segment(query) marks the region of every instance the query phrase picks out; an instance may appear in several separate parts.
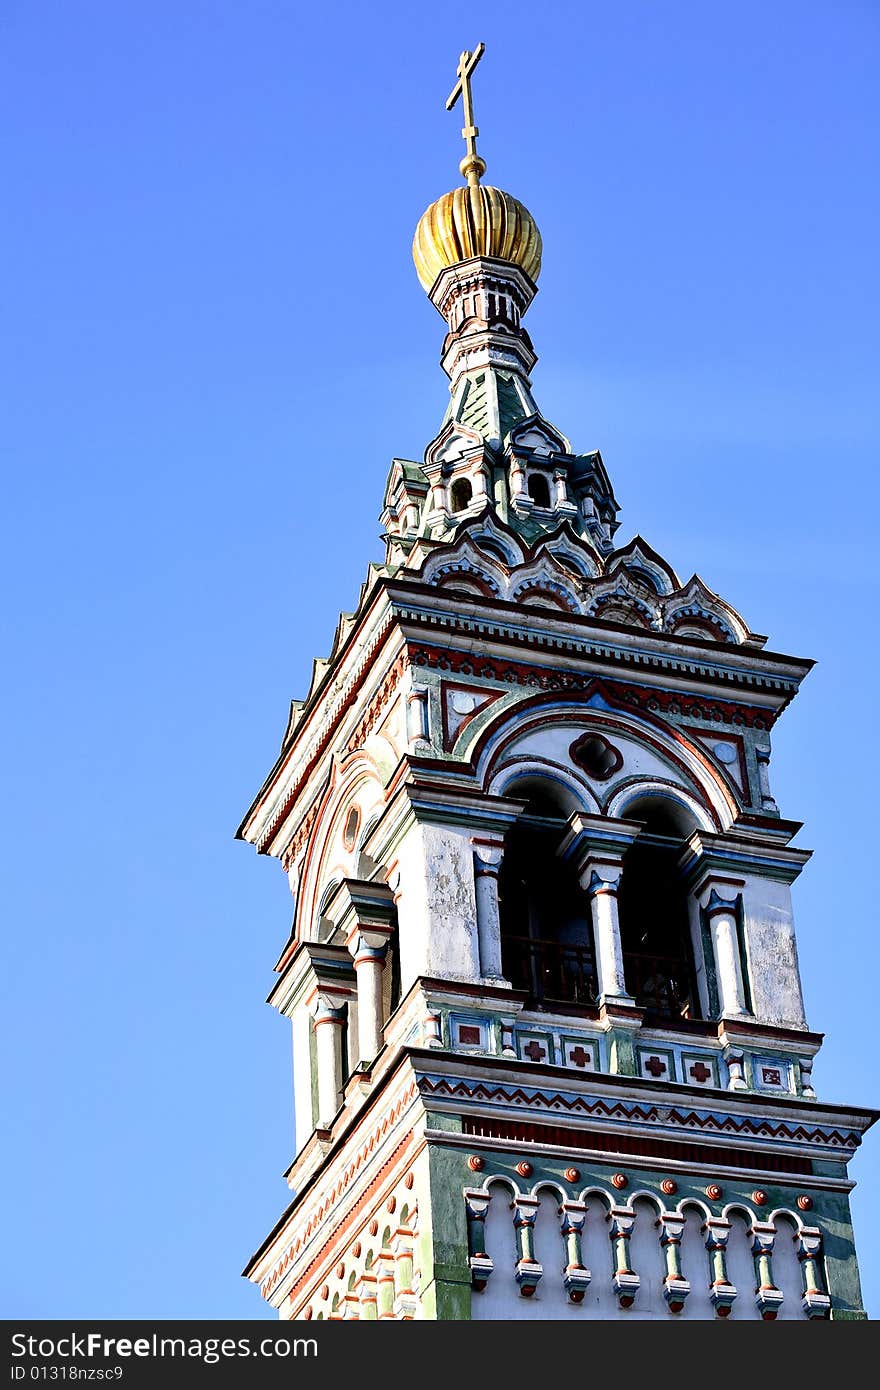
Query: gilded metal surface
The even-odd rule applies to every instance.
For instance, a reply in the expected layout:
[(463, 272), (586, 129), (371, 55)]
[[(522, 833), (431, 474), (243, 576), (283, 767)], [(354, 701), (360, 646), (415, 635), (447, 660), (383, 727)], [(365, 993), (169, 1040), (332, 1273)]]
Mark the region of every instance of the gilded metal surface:
[(542, 245), (540, 233), (529, 211), (514, 197), (492, 186), (474, 184), (452, 190), (430, 205), (417, 224), (413, 244), (413, 258), (421, 285), (429, 292), (440, 271), (447, 267), (477, 256), (485, 256), (509, 261), (519, 266), (533, 281), (537, 280), (541, 268)]

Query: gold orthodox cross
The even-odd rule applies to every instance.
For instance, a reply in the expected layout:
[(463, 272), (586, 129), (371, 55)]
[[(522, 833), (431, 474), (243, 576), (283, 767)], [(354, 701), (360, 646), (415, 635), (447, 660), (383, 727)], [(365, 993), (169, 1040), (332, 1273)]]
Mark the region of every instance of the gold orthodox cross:
[(460, 170), (470, 186), (478, 186), (482, 175), (486, 169), (485, 161), (477, 154), (476, 141), (480, 129), (474, 124), (471, 85), (471, 77), (485, 50), (485, 46), (481, 41), (473, 52), (462, 51), (457, 68), (458, 80), (446, 103), (446, 110), (452, 110), (460, 96), (462, 96), (464, 123), (462, 135), (466, 143), (466, 155), (460, 165)]

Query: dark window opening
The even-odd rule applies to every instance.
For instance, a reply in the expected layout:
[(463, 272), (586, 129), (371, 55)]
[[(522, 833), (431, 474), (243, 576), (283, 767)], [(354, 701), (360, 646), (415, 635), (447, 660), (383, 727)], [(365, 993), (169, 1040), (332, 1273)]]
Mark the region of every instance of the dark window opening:
[(384, 1007), (384, 1018), (386, 1022), (397, 1007), (401, 999), (401, 977), (400, 966), (399, 931), (396, 924), (393, 933), (389, 941), (385, 970), (388, 980), (388, 994), (387, 1003)]
[(560, 859), (557, 852), (568, 826), (557, 805), (539, 794), (528, 803), (522, 815), (508, 832), (499, 882), (503, 973), (515, 988), (527, 992), (529, 1006), (540, 1008), (548, 1003), (569, 1003), (591, 1006), (596, 1003), (596, 981), (589, 904), (573, 867)]
[(473, 492), (471, 481), (463, 477), (453, 482), (451, 489), (451, 506), (453, 513), (461, 512), (467, 508), (471, 503)]
[(678, 865), (686, 838), (674, 813), (657, 799), (627, 812), (628, 818), (644, 822), (644, 829), (625, 855), (618, 896), (620, 928), (625, 981), (638, 1006), (646, 1010), (646, 1019), (665, 1023), (700, 1018), (688, 910), (688, 894)]
[(551, 504), (549, 484), (546, 478), (540, 474), (531, 474), (528, 479), (528, 493), (535, 505), (544, 508), (550, 508)]

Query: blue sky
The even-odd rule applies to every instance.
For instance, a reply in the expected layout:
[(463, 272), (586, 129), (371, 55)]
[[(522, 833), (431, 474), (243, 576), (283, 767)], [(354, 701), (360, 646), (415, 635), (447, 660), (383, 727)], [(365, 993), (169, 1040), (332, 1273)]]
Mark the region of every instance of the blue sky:
[[(281, 1175), (293, 1152), (288, 1027), (263, 1003), (292, 909), (283, 872), (231, 837), (278, 749), (290, 698), (301, 695), (378, 547), (381, 490), (391, 455), (419, 458), (445, 410), (441, 322), (419, 287), (408, 255), (413, 226), (427, 203), (458, 181), (460, 119), (443, 110), (460, 48), (487, 42), (475, 93), (489, 178), (527, 203), (545, 236), (545, 268), (528, 324), (541, 359), (533, 378), (542, 409), (583, 449), (600, 446), (622, 507), (621, 541), (638, 530), (686, 576), (696, 570), (779, 649), (820, 663), (776, 732), (772, 783), (783, 814), (807, 822), (799, 840), (817, 851), (794, 893), (810, 1025), (828, 1035), (814, 1074), (823, 1099), (877, 1105), (876, 793), (878, 346), (878, 8), (870, 3), (501, 3), (434, 6), (83, 0), (7, 1), (0, 16), (0, 136), (4, 174), (2, 352), (4, 749), (3, 844), (8, 954), (0, 1010), (10, 1073), (2, 1153), (5, 1253), (0, 1296), (6, 1317), (260, 1317), (264, 1305), (238, 1272), (286, 1203)], [(854, 1166), (857, 1233), (869, 1308), (880, 1313), (880, 1218), (867, 1193), (872, 1137)]]

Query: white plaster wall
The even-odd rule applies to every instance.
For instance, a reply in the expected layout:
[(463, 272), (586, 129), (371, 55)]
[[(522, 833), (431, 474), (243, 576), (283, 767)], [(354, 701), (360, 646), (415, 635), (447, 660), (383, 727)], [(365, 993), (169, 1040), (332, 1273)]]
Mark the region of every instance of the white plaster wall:
[(754, 1011), (759, 1021), (783, 1027), (807, 1028), (801, 986), (792, 910), (790, 887), (786, 884), (753, 876), (746, 881), (743, 891), (744, 923)]
[(303, 1004), (294, 1010), (291, 1022), (292, 1031), (295, 1138), (297, 1152), (303, 1146), (313, 1131), (312, 1104), (311, 1088), (312, 1084), (310, 1048), (310, 1015)]
[(582, 1307), (585, 1316), (602, 1319), (611, 1319), (622, 1316), (612, 1287), (613, 1259), (605, 1206), (597, 1199), (587, 1199), (588, 1210), (582, 1237), (582, 1262), (591, 1270), (592, 1276)]
[[(471, 1294), (471, 1315), (473, 1320), (554, 1320), (571, 1319), (632, 1320), (715, 1319), (708, 1292), (709, 1268), (700, 1212), (690, 1212), (682, 1246), (684, 1272), (693, 1287), (683, 1314), (671, 1315), (662, 1292), (666, 1266), (654, 1203), (640, 1197), (632, 1204), (636, 1215), (630, 1245), (630, 1266), (640, 1277), (640, 1286), (633, 1307), (621, 1310), (612, 1285), (614, 1261), (604, 1203), (590, 1198), (582, 1240), (582, 1262), (593, 1274), (582, 1305), (570, 1303), (562, 1281), (566, 1255), (556, 1193), (542, 1192), (534, 1232), (536, 1257), (545, 1272), (533, 1297), (523, 1299), (513, 1277), (518, 1251), (510, 1191), (495, 1182), (485, 1224), (485, 1248), (495, 1267), (484, 1292)], [(752, 1294), (754, 1279), (752, 1274), (747, 1294), (754, 1316), (758, 1316)], [(743, 1233), (743, 1246), (751, 1269), (751, 1260)]]
[(517, 1245), (512, 1213), (510, 1209), (511, 1194), (507, 1188), (499, 1184), (490, 1184), (492, 1196), (486, 1216), (484, 1236), (486, 1252), (493, 1261), (494, 1269), (487, 1286), (481, 1293), (471, 1293), (471, 1320), (511, 1319), (519, 1316), (519, 1305), (529, 1302), (520, 1296), (514, 1278), (514, 1268), (517, 1258)]
[(800, 1265), (797, 1256), (796, 1228), (793, 1222), (776, 1217), (776, 1233), (772, 1258), (773, 1279), (776, 1286), (783, 1292), (784, 1301), (777, 1314), (777, 1320), (803, 1320), (804, 1316), (802, 1304), (803, 1288)]
[(702, 1212), (690, 1207), (687, 1211), (680, 1250), (683, 1276), (690, 1282), (690, 1291), (682, 1311), (677, 1317), (689, 1321), (714, 1319), (716, 1315), (709, 1294), (711, 1272), (708, 1252), (705, 1245), (705, 1234), (701, 1228), (704, 1220)]
[(452, 980), (471, 981), (480, 979), (472, 847), (466, 833), (440, 826), (414, 823), (401, 842), (398, 857), (400, 880), (398, 910), (402, 993), (406, 992), (418, 975), (430, 975)]
[(730, 1319), (735, 1321), (750, 1320), (761, 1320), (761, 1314), (755, 1301), (756, 1274), (754, 1260), (751, 1253), (752, 1238), (749, 1234), (745, 1219), (733, 1212), (731, 1218), (732, 1225), (727, 1248), (727, 1269), (728, 1279), (737, 1288), (737, 1297), (731, 1309)]
[(670, 1317), (663, 1293), (662, 1281), (666, 1271), (665, 1261), (656, 1226), (657, 1210), (654, 1204), (643, 1198), (632, 1203), (636, 1216), (630, 1241), (630, 1268), (639, 1275), (640, 1285), (634, 1303), (626, 1315), (633, 1320), (645, 1320)]
[[(652, 749), (641, 744), (615, 728), (605, 734), (619, 750), (624, 760), (623, 765), (614, 778), (607, 782), (597, 782), (580, 769), (578, 774), (595, 787), (603, 800), (622, 779), (638, 776), (647, 779), (660, 778), (684, 785), (679, 771), (672, 762), (664, 759)], [(532, 728), (511, 743), (505, 751), (504, 765), (514, 758), (537, 755), (565, 767), (574, 766), (568, 752), (572, 743), (585, 732), (594, 727), (591, 723), (572, 722), (543, 724)]]
[(578, 1313), (578, 1309), (570, 1303), (563, 1282), (563, 1272), (566, 1261), (566, 1251), (561, 1229), (558, 1195), (545, 1190), (540, 1196), (540, 1206), (535, 1225), (535, 1244), (536, 1258), (543, 1268), (544, 1274), (534, 1295), (529, 1299), (519, 1299), (520, 1303), (535, 1306), (526, 1316), (547, 1319), (562, 1319)]

